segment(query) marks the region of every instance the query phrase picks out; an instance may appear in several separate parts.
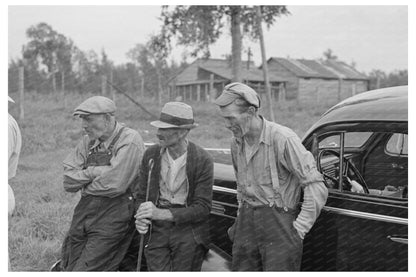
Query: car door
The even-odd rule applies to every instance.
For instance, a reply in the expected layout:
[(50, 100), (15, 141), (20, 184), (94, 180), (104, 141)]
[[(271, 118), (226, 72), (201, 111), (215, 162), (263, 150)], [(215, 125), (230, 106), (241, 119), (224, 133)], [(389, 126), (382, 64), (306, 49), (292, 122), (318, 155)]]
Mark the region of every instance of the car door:
[(408, 271), (408, 198), (395, 197), (386, 193), (383, 195), (383, 190), (373, 190), (371, 194), (355, 193), (343, 190), (342, 186), (337, 188), (330, 188), (327, 202), (313, 228), (305, 238), (304, 245), (304, 252), (302, 264), (302, 270), (336, 271)]

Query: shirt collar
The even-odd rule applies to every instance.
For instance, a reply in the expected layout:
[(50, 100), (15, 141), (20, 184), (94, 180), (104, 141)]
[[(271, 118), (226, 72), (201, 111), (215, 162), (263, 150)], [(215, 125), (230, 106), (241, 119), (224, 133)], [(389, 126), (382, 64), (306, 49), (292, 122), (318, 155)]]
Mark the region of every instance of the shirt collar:
[(262, 134), (261, 132), (260, 139), (260, 143), (262, 142), (268, 145), (271, 145), (271, 135), (270, 137), (271, 129), (271, 122), (265, 119), (264, 117), (260, 116), (260, 117), (263, 121)]
[[(122, 126), (122, 125), (117, 122), (116, 121), (116, 125), (112, 133), (108, 139), (103, 142), (102, 142), (105, 148), (107, 149), (114, 138), (118, 133)], [(98, 146), (101, 142), (99, 139), (96, 139), (93, 145), (90, 149), (93, 149)]]
[[(271, 143), (271, 139), (270, 135), (271, 129), (271, 122), (266, 120), (263, 116), (259, 115), (259, 116), (262, 120), (263, 124), (262, 129), (259, 140), (259, 143), (264, 143), (268, 145), (272, 144)], [(242, 145), (243, 139), (244, 138), (240, 138), (234, 137), (238, 145)]]
[[(159, 153), (161, 157), (163, 155), (167, 148), (165, 147), (161, 147), (160, 149), (160, 153)], [(189, 139), (185, 138), (186, 148), (186, 153), (188, 150), (188, 140)]]

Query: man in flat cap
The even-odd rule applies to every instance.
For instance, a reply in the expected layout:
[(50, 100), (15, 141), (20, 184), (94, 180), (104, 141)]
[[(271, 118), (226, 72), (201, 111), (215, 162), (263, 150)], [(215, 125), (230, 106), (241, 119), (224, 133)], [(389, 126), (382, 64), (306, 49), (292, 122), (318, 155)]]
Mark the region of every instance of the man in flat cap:
[[(225, 87), (222, 94), (214, 101), (220, 108), (220, 112), (226, 123), (226, 127), (233, 132), (231, 147), (232, 160), (237, 181), (237, 198), (239, 206), (236, 222), (229, 230), (229, 234), (233, 241), (233, 252), (232, 271), (299, 271), (300, 269), (304, 236), (312, 227), (326, 201), (328, 194), (327, 189), (324, 184), (322, 175), (317, 170), (315, 161), (311, 153), (306, 150), (298, 137), (291, 129), (267, 120), (257, 112), (260, 106), (260, 98), (253, 89), (243, 83), (231, 83)], [(303, 202), (299, 212), (299, 202), (302, 189), (304, 193)]]
[[(136, 228), (140, 234), (147, 234), (145, 254), (148, 271), (200, 271), (209, 243), (209, 231), (208, 220), (211, 208), (213, 179), (213, 160), (207, 152), (186, 138), (191, 129), (197, 126), (194, 122), (192, 107), (182, 102), (168, 102), (162, 109), (159, 120), (150, 123), (157, 128), (157, 137), (159, 142), (146, 150), (141, 165), (138, 186), (136, 191), (139, 207), (136, 214)], [(150, 174), (150, 184), (146, 183)]]
[(144, 143), (139, 133), (117, 122), (114, 115), (116, 107), (113, 101), (105, 97), (95, 96), (86, 100), (75, 109), (73, 115), (81, 118), (83, 130), (86, 134), (75, 148), (63, 161), (64, 169), (63, 183), (65, 191), (72, 192), (81, 191), (81, 198), (74, 211), (70, 228), (62, 248), (62, 257), (61, 268), (65, 271), (116, 271), (126, 252), (135, 231), (134, 220), (134, 202), (132, 191), (144, 151)]

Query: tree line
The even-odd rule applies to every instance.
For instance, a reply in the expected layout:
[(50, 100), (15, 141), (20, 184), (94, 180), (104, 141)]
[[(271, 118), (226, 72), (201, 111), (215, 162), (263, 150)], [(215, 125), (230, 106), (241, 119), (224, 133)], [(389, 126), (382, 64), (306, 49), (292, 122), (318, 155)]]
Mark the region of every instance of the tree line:
[[(188, 65), (185, 58), (179, 63), (173, 60), (168, 60), (174, 41), (179, 45), (184, 45), (191, 49), (191, 56), (210, 58), (209, 48), (226, 30), (232, 35), (230, 51), (231, 55), (224, 53), (230, 57), (233, 75), (233, 81), (241, 81), (241, 58), (243, 49), (242, 38), (247, 37), (255, 41), (259, 39), (261, 32), (261, 22), (265, 23), (267, 28), (274, 24), (278, 17), (291, 15), (285, 6), (258, 6), (256, 11), (255, 6), (162, 6), (160, 19), (163, 23), (159, 32), (149, 38), (147, 42), (135, 45), (126, 54), (129, 60), (126, 64), (117, 65), (109, 58), (104, 49), (98, 54), (92, 50), (84, 51), (77, 47), (73, 41), (44, 22), (29, 27), (26, 32), (29, 42), (22, 47), (22, 58), (10, 61), (8, 66), (9, 92), (17, 91), (17, 71), (19, 67), (24, 67), (25, 83), (25, 91), (49, 92), (68, 91), (100, 93), (102, 89), (102, 76), (106, 76), (108, 80), (127, 92), (141, 92), (143, 96), (156, 97), (160, 100), (161, 96), (166, 89), (168, 80)], [(370, 88), (384, 87), (407, 84), (407, 70), (394, 71), (389, 73), (374, 69), (368, 75), (370, 79)], [(338, 59), (329, 48), (322, 56), (326, 59)]]

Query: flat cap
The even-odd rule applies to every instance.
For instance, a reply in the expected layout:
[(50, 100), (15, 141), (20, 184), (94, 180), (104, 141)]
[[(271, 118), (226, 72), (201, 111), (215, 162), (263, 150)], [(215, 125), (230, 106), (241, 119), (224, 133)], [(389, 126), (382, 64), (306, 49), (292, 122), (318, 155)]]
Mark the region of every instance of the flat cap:
[(215, 100), (215, 104), (221, 107), (231, 104), (234, 100), (238, 98), (242, 98), (252, 105), (258, 108), (260, 107), (260, 99), (257, 93), (250, 87), (242, 83), (236, 82), (226, 85), (221, 95)]
[(89, 98), (80, 104), (74, 111), (73, 115), (83, 115), (94, 114), (113, 113), (116, 111), (116, 107), (114, 102), (110, 99), (102, 96), (94, 96)]

